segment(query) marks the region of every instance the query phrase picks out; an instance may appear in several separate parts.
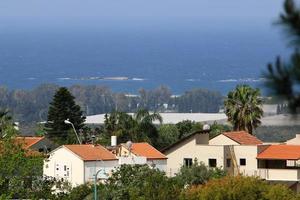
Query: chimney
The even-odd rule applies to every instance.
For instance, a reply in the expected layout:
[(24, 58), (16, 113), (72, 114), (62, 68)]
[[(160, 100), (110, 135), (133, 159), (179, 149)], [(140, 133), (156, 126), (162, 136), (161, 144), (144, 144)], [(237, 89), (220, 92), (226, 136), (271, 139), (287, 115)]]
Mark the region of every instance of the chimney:
[(111, 145), (112, 147), (117, 146), (117, 136), (111, 136)]

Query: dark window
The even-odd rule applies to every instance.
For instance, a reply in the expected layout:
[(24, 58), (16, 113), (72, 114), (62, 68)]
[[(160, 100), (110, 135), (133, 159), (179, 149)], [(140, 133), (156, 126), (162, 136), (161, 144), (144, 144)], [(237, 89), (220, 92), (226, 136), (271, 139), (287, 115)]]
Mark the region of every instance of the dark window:
[(66, 165), (64, 165), (64, 171), (68, 170), (67, 169)]
[(242, 158), (240, 160), (240, 166), (245, 166), (246, 164), (246, 159)]
[(184, 158), (184, 166), (188, 167), (192, 166), (192, 159), (190, 158)]
[(207, 160), (209, 161), (209, 167), (216, 167), (217, 160), (215, 159), (211, 159)]
[(43, 152), (43, 148), (39, 148), (39, 152)]
[(231, 167), (231, 159), (226, 159), (226, 167), (229, 167), (227, 168)]

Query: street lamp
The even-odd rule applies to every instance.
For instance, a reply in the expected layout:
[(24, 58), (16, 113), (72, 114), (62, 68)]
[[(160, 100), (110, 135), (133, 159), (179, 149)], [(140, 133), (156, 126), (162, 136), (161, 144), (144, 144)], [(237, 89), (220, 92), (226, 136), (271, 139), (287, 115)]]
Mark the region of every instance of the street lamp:
[(81, 146), (82, 143), (78, 135), (73, 123), (69, 121), (69, 119), (63, 121), (65, 122), (63, 123), (67, 124), (71, 124), (72, 127), (76, 136), (79, 143)]
[(94, 200), (98, 200), (97, 193), (97, 177), (100, 172), (102, 169), (99, 169), (94, 176)]

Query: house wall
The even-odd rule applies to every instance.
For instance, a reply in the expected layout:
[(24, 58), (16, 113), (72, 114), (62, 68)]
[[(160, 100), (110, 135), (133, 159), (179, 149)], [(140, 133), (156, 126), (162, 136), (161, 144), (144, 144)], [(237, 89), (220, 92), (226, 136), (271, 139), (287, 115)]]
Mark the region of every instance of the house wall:
[[(162, 171), (166, 172), (167, 166), (167, 159), (146, 159), (148, 160), (144, 163), (139, 163), (142, 164), (148, 164), (150, 166), (156, 166), (154, 167)], [(129, 152), (129, 150), (122, 146), (121, 146), (119, 150), (119, 156), (126, 157), (132, 157), (134, 159), (138, 159), (140, 156)]]
[[(236, 145), (238, 146), (234, 146), (234, 150), (239, 168), (240, 173), (251, 176), (256, 174), (258, 170), (257, 165), (258, 167), (256, 156), (257, 158), (257, 155), (258, 149), (256, 145)], [(240, 159), (244, 159), (242, 158), (246, 159), (246, 164), (245, 166), (241, 166), (240, 163)]]
[(152, 159), (154, 160), (147, 160), (147, 164), (150, 166), (153, 166), (161, 171), (166, 172), (167, 172), (167, 159), (156, 159), (158, 160)]
[(133, 156), (133, 155), (136, 156), (134, 154), (130, 153), (128, 149), (122, 146), (120, 146), (118, 154), (118, 156), (124, 156), (125, 157), (130, 155)]
[(94, 176), (98, 170), (101, 170), (98, 175), (97, 178), (100, 179), (106, 179), (112, 174), (112, 170), (116, 168), (118, 165), (118, 160), (106, 161), (102, 161), (98, 160), (100, 161), (88, 161), (84, 162), (84, 171), (85, 175), (84, 180), (86, 182), (90, 182), (94, 181)]
[(120, 157), (118, 157), (119, 161), (119, 163), (118, 161), (119, 165), (126, 164), (135, 165), (133, 164), (138, 164), (142, 165), (147, 163), (147, 159), (146, 157), (136, 156), (132, 155), (134, 156)]
[(69, 150), (63, 147), (61, 147), (51, 153), (48, 159), (44, 161), (43, 174), (46, 176), (48, 176), (56, 178), (63, 179), (70, 182), (73, 186), (79, 185), (84, 183), (84, 162), (76, 155)]
[(231, 139), (227, 137), (222, 134), (219, 135), (215, 137), (210, 140), (209, 141), (209, 145), (238, 145), (240, 144)]
[(167, 175), (172, 176), (176, 174), (184, 163), (184, 158), (191, 158), (192, 160), (196, 159), (200, 162), (202, 162), (206, 165), (208, 165), (208, 159), (217, 159), (217, 167), (224, 167), (224, 146), (220, 146), (200, 145), (196, 145), (196, 137), (191, 137), (174, 147), (164, 152), (168, 159), (167, 162)]
[(299, 145), (300, 145), (300, 134), (296, 134), (295, 138), (293, 138), (289, 140), (286, 141), (286, 144)]

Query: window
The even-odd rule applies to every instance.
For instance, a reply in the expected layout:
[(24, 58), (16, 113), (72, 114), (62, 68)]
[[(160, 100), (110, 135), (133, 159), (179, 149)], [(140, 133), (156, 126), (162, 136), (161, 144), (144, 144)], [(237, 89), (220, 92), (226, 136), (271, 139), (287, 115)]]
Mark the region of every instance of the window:
[(215, 159), (210, 159), (208, 160), (209, 166), (210, 167), (216, 167), (217, 160)]
[(245, 166), (246, 164), (246, 159), (242, 158), (240, 160), (240, 166)]
[(184, 158), (184, 166), (188, 167), (192, 166), (192, 158)]
[(226, 159), (226, 166), (227, 168), (231, 167), (231, 159)]

